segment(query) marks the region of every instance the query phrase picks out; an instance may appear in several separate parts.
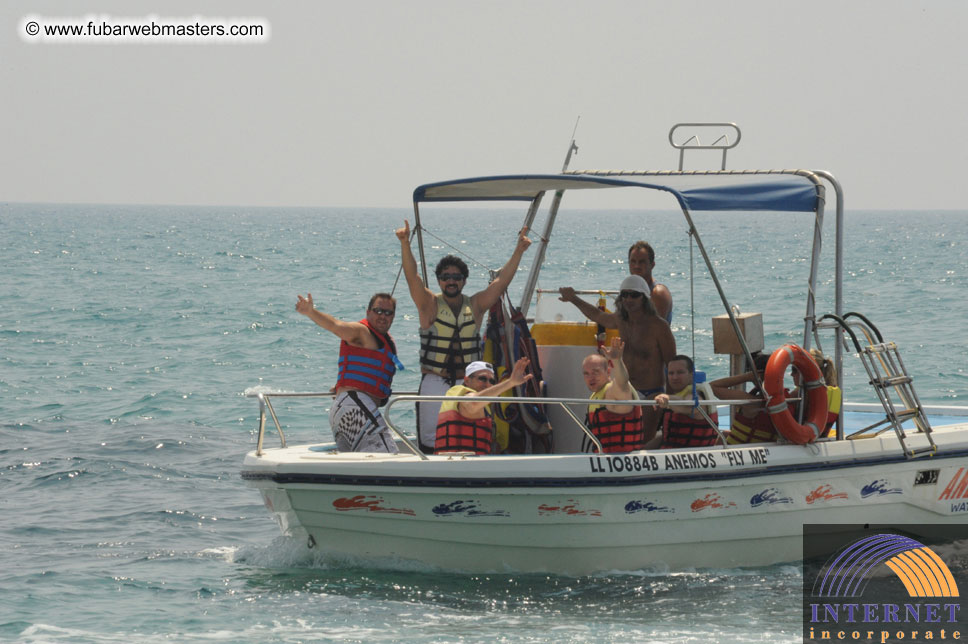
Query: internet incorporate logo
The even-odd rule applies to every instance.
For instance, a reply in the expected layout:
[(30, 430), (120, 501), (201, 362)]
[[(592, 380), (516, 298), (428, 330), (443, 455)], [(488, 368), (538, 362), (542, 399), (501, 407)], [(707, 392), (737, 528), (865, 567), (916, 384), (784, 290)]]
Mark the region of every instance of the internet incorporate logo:
[[(843, 547), (831, 556), (815, 579), (810, 601), (806, 603), (805, 641), (859, 641), (864, 642), (961, 640), (959, 617), (961, 602), (950, 600), (960, 598), (958, 585), (949, 568), (932, 549), (912, 538), (895, 534), (874, 534), (857, 540)], [(871, 579), (886, 577), (898, 579), (907, 595), (907, 602), (897, 583), (879, 584), (879, 590), (864, 600), (854, 600), (865, 595)], [(894, 601), (883, 601), (886, 586), (887, 592)]]

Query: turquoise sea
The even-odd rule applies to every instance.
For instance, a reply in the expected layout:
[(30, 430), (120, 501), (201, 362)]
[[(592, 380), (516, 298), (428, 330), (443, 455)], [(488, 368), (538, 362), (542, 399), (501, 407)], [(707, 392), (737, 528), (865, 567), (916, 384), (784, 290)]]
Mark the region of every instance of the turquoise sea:
[[(342, 318), (359, 319), (370, 293), (393, 288), (399, 265), (399, 245), (392, 230), (414, 214), (408, 209), (292, 209), (0, 204), (0, 437), (0, 641), (24, 642), (800, 642), (801, 569), (795, 564), (752, 569), (615, 571), (586, 577), (505, 574), (467, 575), (402, 563), (391, 570), (310, 552), (280, 535), (255, 490), (245, 487), (238, 474), (243, 455), (254, 447), (258, 409), (245, 390), (323, 391), (333, 383), (337, 341), (294, 311), (296, 295), (312, 291), (317, 307)], [(968, 212), (847, 212), (845, 309), (864, 312), (899, 346), (925, 404), (968, 405)], [(678, 212), (570, 212), (565, 204), (539, 287), (615, 288), (625, 273), (624, 254), (634, 239), (648, 238), (658, 250), (656, 275), (674, 291), (676, 343), (712, 375), (726, 374), (726, 358), (711, 355), (710, 316), (722, 312)], [(769, 347), (801, 337), (812, 218), (761, 214), (697, 217), (702, 238), (721, 272), (726, 293), (744, 311), (763, 311)], [(454, 246), (472, 257), (470, 291), (485, 286), (485, 266), (496, 269), (509, 257), (524, 211), (437, 207), (426, 214), (427, 249), (433, 262)], [(416, 390), (417, 320), (404, 285), (393, 331), (407, 370), (397, 376), (397, 390)], [(291, 442), (328, 438), (324, 402), (279, 406)], [(832, 311), (832, 236), (827, 236), (817, 310)], [(859, 362), (844, 363), (848, 385), (863, 383)], [(509, 291), (516, 303), (525, 278), (522, 270)], [(874, 402), (874, 395), (848, 393), (849, 401)]]

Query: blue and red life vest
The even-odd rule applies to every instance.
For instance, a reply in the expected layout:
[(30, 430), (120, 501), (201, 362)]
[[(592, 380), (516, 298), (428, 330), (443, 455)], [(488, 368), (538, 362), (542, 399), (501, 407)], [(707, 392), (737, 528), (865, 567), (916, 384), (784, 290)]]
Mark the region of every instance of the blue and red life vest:
[(361, 391), (373, 397), (382, 406), (391, 393), (391, 383), (398, 364), (395, 343), (389, 334), (383, 334), (375, 330), (365, 318), (359, 322), (368, 328), (380, 347), (376, 350), (353, 346), (343, 340), (340, 345), (338, 368), (338, 377), (335, 389), (347, 387)]

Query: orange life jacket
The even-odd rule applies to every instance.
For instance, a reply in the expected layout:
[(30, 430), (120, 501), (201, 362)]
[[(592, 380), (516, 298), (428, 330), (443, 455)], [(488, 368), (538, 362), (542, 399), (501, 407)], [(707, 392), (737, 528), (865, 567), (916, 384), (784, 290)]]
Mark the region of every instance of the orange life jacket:
[(472, 452), (478, 455), (490, 454), (493, 450), (494, 433), (492, 419), (488, 416), (478, 419), (469, 419), (463, 416), (456, 410), (447, 410), (439, 413), (434, 453), (457, 452)]
[[(617, 414), (609, 411), (604, 404), (589, 405), (585, 421), (586, 425), (599, 440), (605, 453), (621, 453), (644, 449), (645, 443), (644, 430), (642, 424), (642, 407), (634, 406), (632, 411), (625, 414)], [(594, 399), (603, 400), (608, 384), (591, 395)]]

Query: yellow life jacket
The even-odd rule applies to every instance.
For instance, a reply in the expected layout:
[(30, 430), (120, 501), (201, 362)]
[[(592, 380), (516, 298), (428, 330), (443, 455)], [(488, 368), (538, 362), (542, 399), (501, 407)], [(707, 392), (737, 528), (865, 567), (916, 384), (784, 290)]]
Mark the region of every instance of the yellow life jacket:
[(836, 429), (834, 426), (840, 414), (842, 405), (842, 390), (836, 386), (827, 386), (828, 411), (825, 432), (826, 437), (836, 437)]
[(423, 369), (437, 374), (454, 384), (462, 376), (465, 366), (470, 363), (481, 359), (481, 340), (478, 325), (475, 321), (469, 297), (464, 294), (459, 310), (457, 317), (442, 295), (438, 294), (436, 298), (437, 314), (433, 324), (427, 329), (420, 330), (420, 363)]
[(730, 444), (740, 444), (776, 441), (778, 435), (768, 412), (764, 409), (758, 412), (751, 421), (734, 410), (730, 435), (726, 441)]
[(458, 411), (458, 407), (461, 401), (459, 398), (476, 391), (461, 384), (450, 387), (445, 395), (452, 398), (441, 402), (440, 412), (449, 411)]

